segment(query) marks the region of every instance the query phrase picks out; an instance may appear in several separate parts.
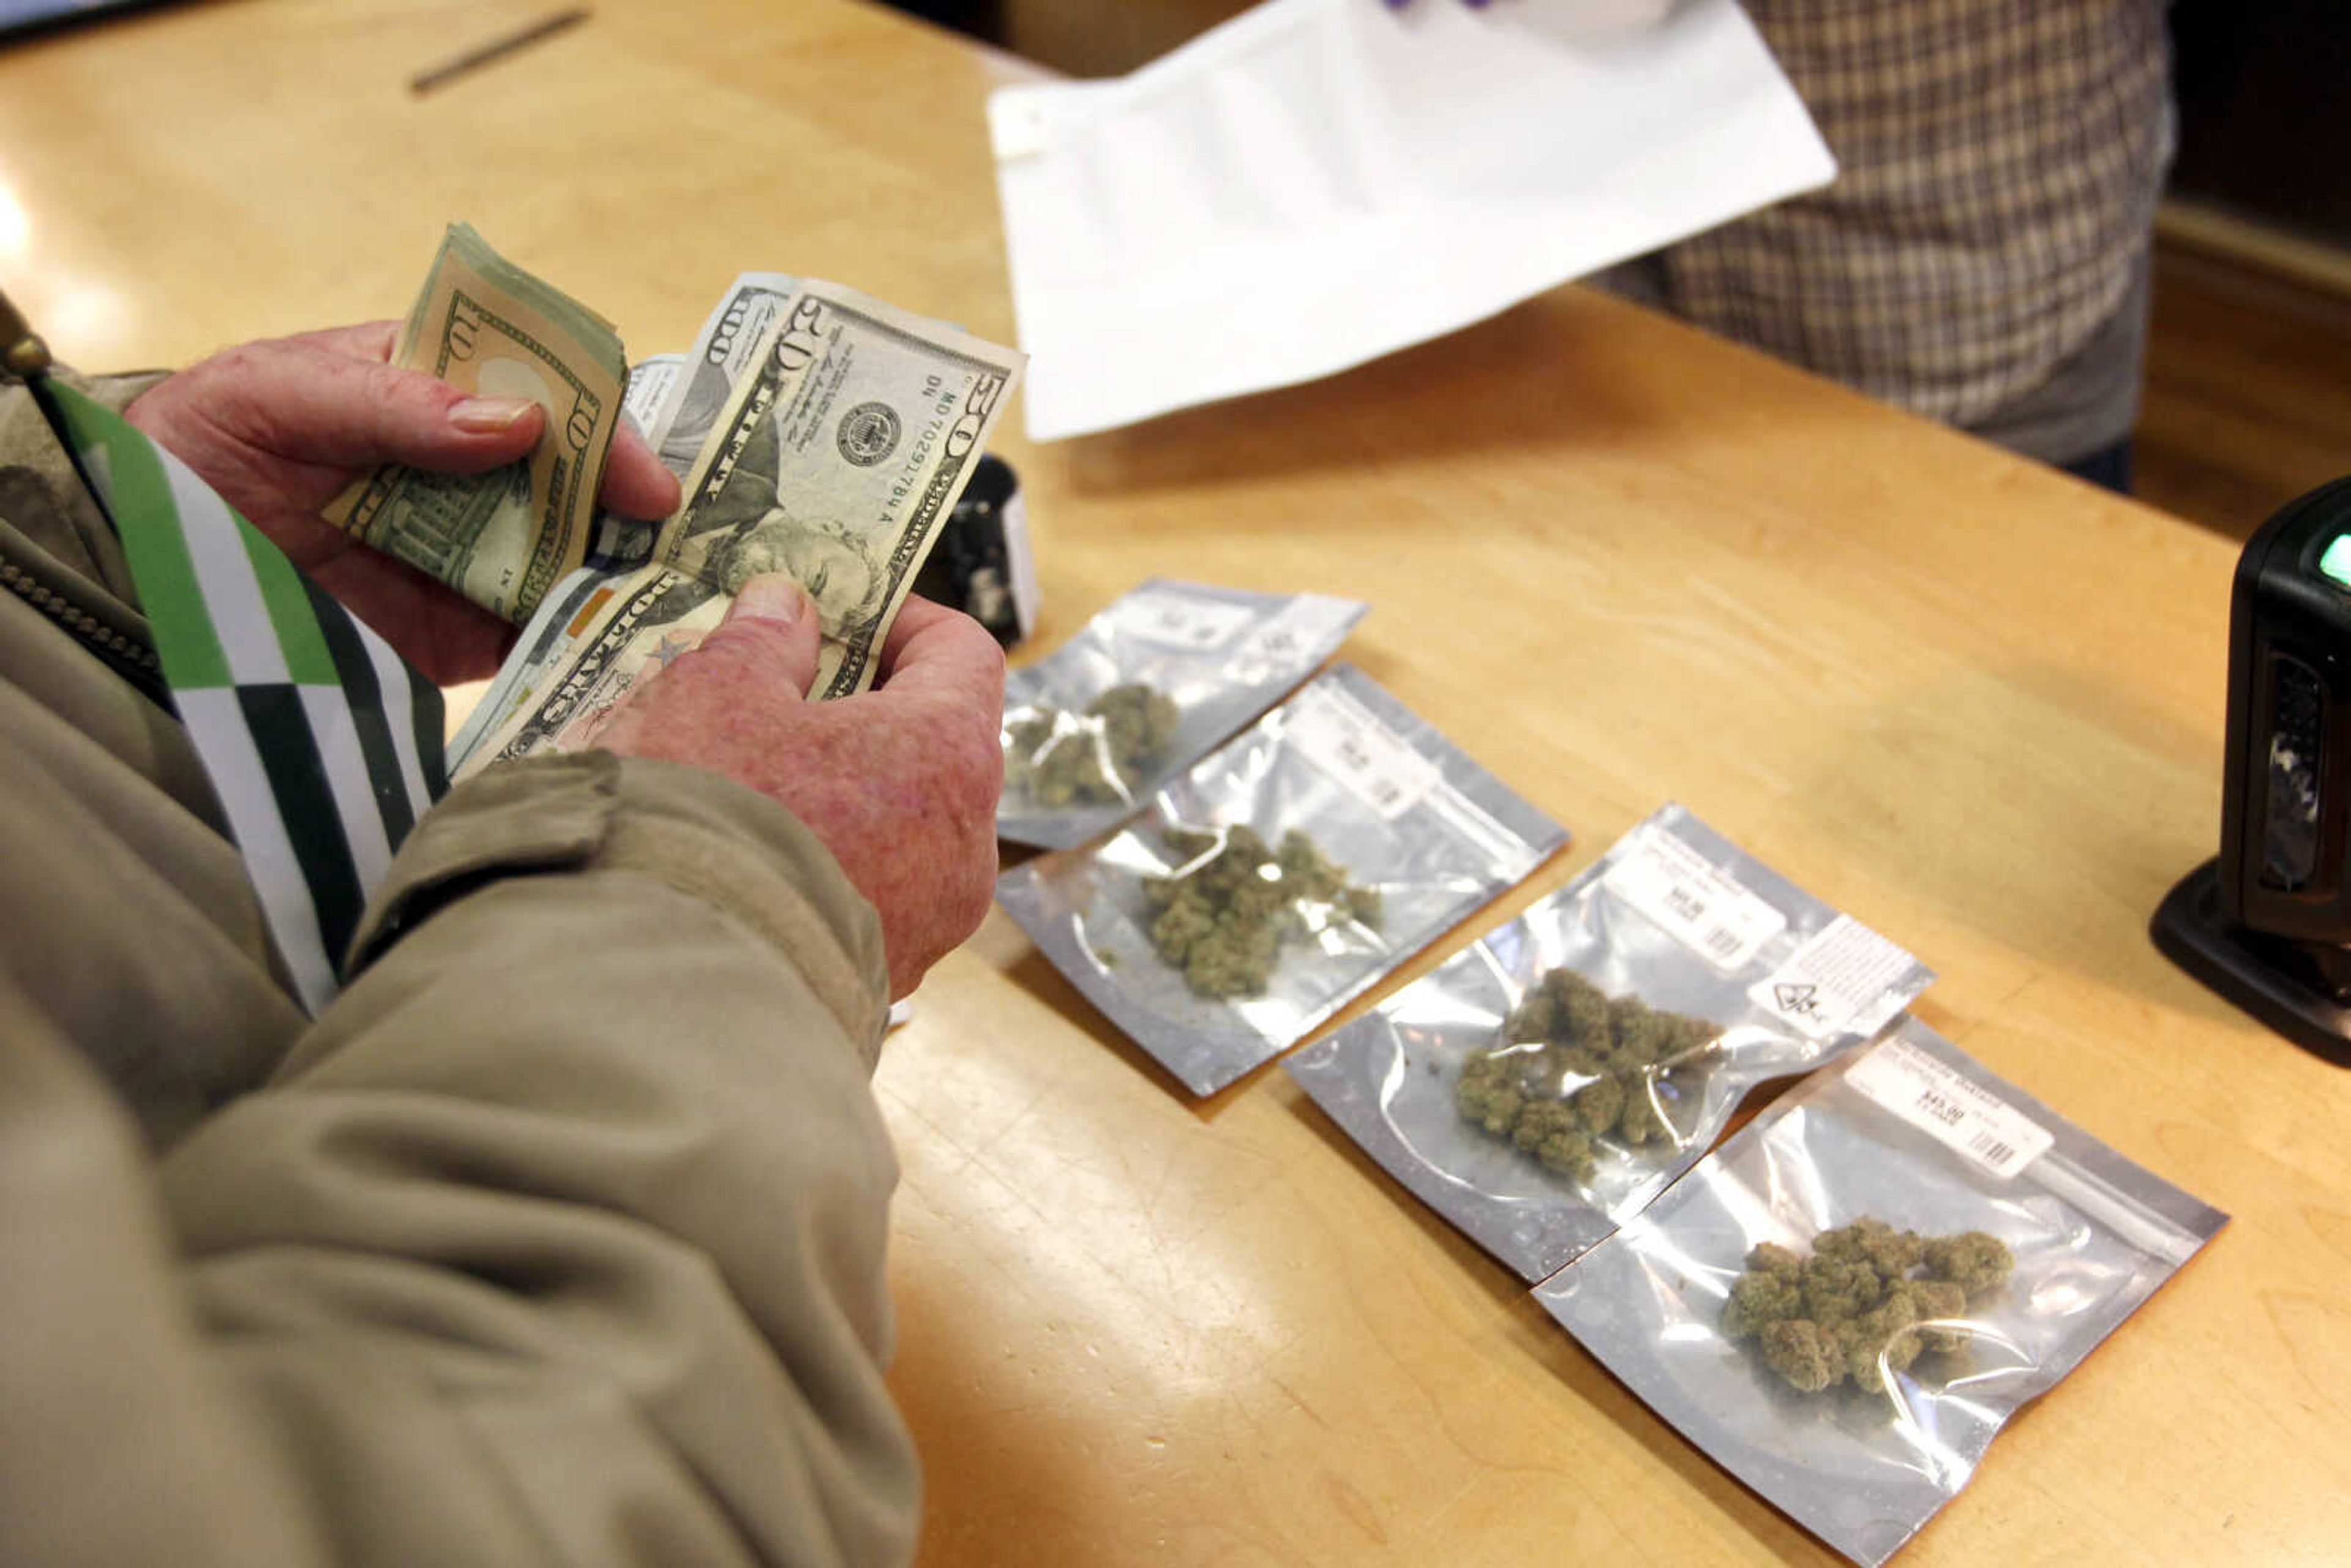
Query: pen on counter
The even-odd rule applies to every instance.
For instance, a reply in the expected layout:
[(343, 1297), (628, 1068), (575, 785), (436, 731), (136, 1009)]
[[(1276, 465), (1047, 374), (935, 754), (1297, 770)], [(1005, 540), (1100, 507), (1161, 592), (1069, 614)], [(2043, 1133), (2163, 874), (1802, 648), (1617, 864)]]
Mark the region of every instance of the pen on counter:
[(590, 7), (579, 6), (554, 13), (512, 33), (469, 50), (412, 78), (409, 88), (413, 95), (423, 95), (455, 78), (586, 20), (590, 14)]

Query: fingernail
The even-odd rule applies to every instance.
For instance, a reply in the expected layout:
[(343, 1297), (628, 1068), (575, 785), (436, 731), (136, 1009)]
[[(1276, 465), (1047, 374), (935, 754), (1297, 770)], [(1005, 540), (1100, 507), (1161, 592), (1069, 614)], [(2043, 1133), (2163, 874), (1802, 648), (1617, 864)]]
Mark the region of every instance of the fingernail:
[(775, 622), (787, 627), (796, 623), (805, 612), (809, 602), (804, 592), (790, 577), (778, 573), (766, 573), (747, 579), (735, 597), (729, 614)]
[(472, 397), (461, 401), (450, 406), (446, 416), (450, 423), (461, 430), (475, 434), (496, 434), (511, 428), (538, 405), (530, 399), (505, 397)]

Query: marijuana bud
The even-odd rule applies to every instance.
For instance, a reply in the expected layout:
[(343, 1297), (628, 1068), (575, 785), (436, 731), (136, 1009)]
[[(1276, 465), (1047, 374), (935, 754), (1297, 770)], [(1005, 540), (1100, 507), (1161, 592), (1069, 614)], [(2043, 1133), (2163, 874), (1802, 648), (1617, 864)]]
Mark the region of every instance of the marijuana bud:
[(1456, 1088), (1457, 1103), (1465, 1117), (1489, 1134), (1507, 1141), (1581, 1186), (1595, 1173), (1599, 1138), (1630, 1146), (1659, 1144), (1678, 1147), (1683, 1138), (1669, 1112), (1696, 1084), (1699, 1061), (1721, 1032), (1708, 1020), (1653, 1009), (1636, 996), (1612, 998), (1564, 966), (1543, 974), (1502, 1024), (1500, 1043), (1465, 1060)]
[(1135, 788), (1153, 771), (1174, 736), (1182, 714), (1174, 700), (1144, 684), (1128, 683), (1104, 690), (1080, 715), (1043, 706), (1010, 720), (1006, 727), (1007, 784), (1040, 806), (1057, 808), (1078, 804), (1133, 803)]
[(1931, 1276), (1953, 1281), (1970, 1294), (1991, 1289), (2005, 1281), (2013, 1268), (2013, 1257), (2007, 1246), (1996, 1238), (1980, 1231), (1970, 1231), (1927, 1243), (1925, 1256)]
[(1154, 913), (1149, 934), (1159, 956), (1181, 971), (1193, 992), (1214, 998), (1259, 995), (1266, 988), (1284, 942), (1348, 921), (1376, 926), (1381, 912), (1377, 889), (1349, 885), (1343, 870), (1328, 861), (1307, 836), (1294, 830), (1285, 834), (1277, 850), (1246, 824), (1216, 831), (1172, 828), (1164, 836), (1169, 850), (1190, 864), (1175, 875), (1143, 879), (1145, 904)]
[(1746, 1270), (1729, 1288), (1719, 1323), (1726, 1340), (1756, 1340), (1766, 1365), (1799, 1392), (1820, 1393), (1849, 1380), (1864, 1392), (1882, 1392), (1891, 1374), (1906, 1370), (1924, 1353), (1947, 1354), (1959, 1349), (1968, 1336), (1962, 1318), (1970, 1297), (1998, 1287), (2013, 1270), (2013, 1254), (2000, 1239), (1980, 1231), (1928, 1239), (1872, 1217), (1816, 1234), (1809, 1258), (1773, 1243), (1761, 1244), (1747, 1255)]
[(1762, 1354), (1766, 1363), (1792, 1386), (1803, 1392), (1821, 1392), (1843, 1378), (1845, 1373), (1845, 1359), (1837, 1343), (1813, 1322), (1802, 1319), (1782, 1319), (1764, 1323), (1760, 1337)]

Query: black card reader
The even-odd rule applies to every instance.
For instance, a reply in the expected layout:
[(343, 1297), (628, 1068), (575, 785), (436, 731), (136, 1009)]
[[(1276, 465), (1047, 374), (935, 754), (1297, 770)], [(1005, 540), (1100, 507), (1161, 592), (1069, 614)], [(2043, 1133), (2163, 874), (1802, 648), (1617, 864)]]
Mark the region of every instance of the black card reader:
[(2251, 537), (2240, 559), (2232, 587), (2220, 852), (2179, 883), (2158, 910), (2152, 931), (2158, 946), (2184, 968), (2294, 1041), (2351, 1066), (2351, 477), (2315, 489), (2281, 509)]

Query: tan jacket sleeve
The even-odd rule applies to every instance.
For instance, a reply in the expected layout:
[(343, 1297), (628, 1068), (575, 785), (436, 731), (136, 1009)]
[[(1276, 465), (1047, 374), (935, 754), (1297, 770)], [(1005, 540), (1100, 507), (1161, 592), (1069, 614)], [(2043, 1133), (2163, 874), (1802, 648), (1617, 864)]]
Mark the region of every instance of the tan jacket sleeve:
[[(135, 590), (122, 549), (74, 472), (72, 462), (49, 429), (36, 402), (15, 382), (0, 397), (0, 516), (23, 529), (30, 541), (71, 574), (87, 580), (96, 589), (128, 604), (136, 604)], [(160, 371), (110, 375), (83, 375), (59, 367), (52, 375), (118, 414), (167, 375)], [(145, 622), (131, 612), (143, 636)]]
[[(29, 1270), (14, 1238), (0, 1322), (49, 1338), (0, 1355), (1, 1426), (69, 1424), (60, 1454), (110, 1455), (104, 1475), (27, 1469), (0, 1489), (0, 1556), (13, 1563), (712, 1565), (900, 1563), (911, 1553), (918, 1483), (912, 1447), (881, 1379), (890, 1333), (883, 1257), (894, 1162), (868, 1082), (887, 992), (877, 920), (811, 835), (770, 801), (690, 770), (591, 753), (492, 768), (434, 809), (405, 846), (358, 940), (350, 986), (298, 1041), (271, 1082), (199, 1126), (151, 1175), (130, 1134), (68, 1051), (0, 1052), (7, 1134), (0, 1203), (46, 1216), (31, 1241), (55, 1249)], [(51, 1107), (30, 1144), (14, 1096)]]

